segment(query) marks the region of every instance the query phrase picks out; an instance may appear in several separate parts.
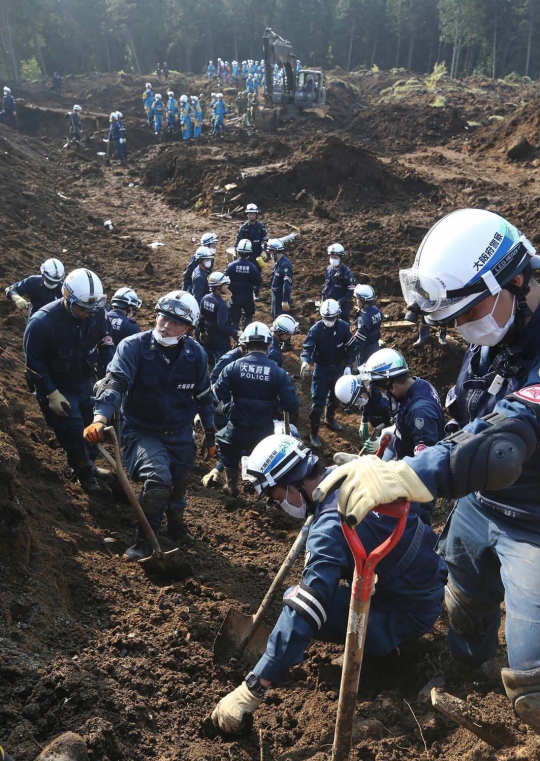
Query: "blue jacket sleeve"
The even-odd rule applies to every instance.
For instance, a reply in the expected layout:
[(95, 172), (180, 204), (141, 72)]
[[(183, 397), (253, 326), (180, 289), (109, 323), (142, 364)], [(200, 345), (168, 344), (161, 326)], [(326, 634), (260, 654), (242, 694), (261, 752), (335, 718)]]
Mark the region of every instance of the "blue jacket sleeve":
[(300, 357), (302, 362), (312, 363), (315, 350), (316, 343), (315, 328), (315, 324), (309, 331), (304, 341), (302, 351)]
[(206, 279), (202, 275), (193, 277), (192, 282), (192, 292), (199, 305), (206, 292)]
[(199, 370), (198, 377), (193, 393), (194, 398), (199, 406), (199, 415), (204, 429), (209, 430), (214, 428), (214, 412), (212, 391), (209, 377), (207, 355), (201, 347), (200, 352), (198, 370)]
[(36, 312), (31, 318), (26, 327), (24, 335), (24, 347), (26, 362), (26, 371), (29, 378), (35, 386), (37, 390), (46, 395), (50, 393), (56, 389), (56, 385), (52, 380), (49, 373), (47, 364), (48, 348), (48, 331), (43, 316), (45, 313)]
[(347, 324), (347, 329), (345, 335), (346, 354), (345, 355), (345, 365), (351, 366), (354, 362), (356, 358), (357, 352), (357, 346), (355, 338), (352, 334), (349, 326)]
[(244, 225), (241, 225), (238, 231), (235, 246), (237, 246), (240, 241), (241, 240), (245, 237), (244, 234)]
[(291, 292), (292, 288), (293, 276), (292, 266), (288, 263), (283, 270), (283, 283), (282, 298), (283, 302), (290, 302), (291, 298)]
[(217, 315), (217, 326), (220, 331), (232, 337), (236, 337), (238, 334), (238, 330), (234, 326), (230, 324), (229, 319), (229, 311), (227, 306), (223, 300), (218, 306)]
[(293, 416), (297, 415), (299, 406), (298, 396), (297, 395), (289, 375), (280, 367), (278, 367), (279, 391), (280, 407), (291, 414)]
[(27, 296), (32, 297), (36, 291), (36, 278), (38, 286), (42, 278), (34, 276), (30, 276), (11, 285), (7, 291), (6, 296), (11, 299), (12, 292), (16, 293), (22, 297)]
[[(436, 413), (432, 405), (424, 403), (422, 399), (417, 399), (409, 408), (406, 415), (405, 424), (415, 448), (419, 445), (423, 444), (427, 447), (433, 446), (440, 440), (439, 417)], [(417, 421), (422, 421), (422, 427), (418, 428)]]
[(211, 383), (215, 384), (221, 373), (223, 369), (241, 356), (241, 354), (238, 349), (235, 349), (222, 355), (218, 361), (215, 365), (212, 371), (210, 378)]
[(390, 413), (390, 405), (388, 399), (384, 397), (380, 390), (373, 385), (371, 385), (368, 401), (363, 408), (363, 410), (367, 416), (374, 416), (386, 418)]
[(109, 389), (95, 399), (94, 414), (101, 414), (110, 421), (121, 402), (123, 394), (128, 392), (134, 380), (140, 359), (140, 341), (127, 338), (120, 342), (112, 359), (107, 367), (107, 371), (118, 383), (122, 389), (122, 393), (116, 390)]
[(261, 272), (258, 267), (254, 265), (250, 262), (252, 265), (253, 279), (253, 283), (254, 295), (257, 296), (259, 295), (260, 288), (262, 284), (262, 279)]
[(217, 399), (226, 403), (230, 402), (232, 398), (230, 378), (230, 371), (231, 363), (223, 369), (218, 377), (213, 389), (214, 395)]

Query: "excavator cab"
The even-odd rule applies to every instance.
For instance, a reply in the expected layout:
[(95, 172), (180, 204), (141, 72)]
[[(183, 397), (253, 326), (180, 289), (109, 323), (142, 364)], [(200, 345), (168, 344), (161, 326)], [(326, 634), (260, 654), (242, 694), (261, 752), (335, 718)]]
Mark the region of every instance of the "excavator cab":
[(324, 80), (322, 71), (316, 70), (301, 69), (297, 77), (296, 91), (294, 101), (295, 105), (300, 108), (310, 108), (325, 105), (325, 97), (326, 93), (324, 85)]

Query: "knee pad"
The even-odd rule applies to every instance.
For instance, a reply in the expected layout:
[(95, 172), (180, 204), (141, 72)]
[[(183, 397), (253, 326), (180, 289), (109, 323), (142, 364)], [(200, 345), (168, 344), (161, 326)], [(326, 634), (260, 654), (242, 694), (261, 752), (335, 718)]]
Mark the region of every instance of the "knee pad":
[(473, 641), (478, 640), (484, 635), (493, 619), (499, 612), (499, 604), (486, 604), (470, 598), (461, 591), (450, 578), (445, 589), (445, 601), (450, 625), (455, 632), (465, 638)]
[(139, 501), (144, 512), (147, 518), (157, 517), (165, 510), (170, 498), (172, 487), (170, 483), (149, 479), (144, 484), (141, 496)]
[(502, 680), (507, 694), (512, 702), (514, 709), (520, 718), (536, 732), (540, 734), (540, 668), (528, 670), (519, 671), (508, 668), (503, 668), (501, 672)]

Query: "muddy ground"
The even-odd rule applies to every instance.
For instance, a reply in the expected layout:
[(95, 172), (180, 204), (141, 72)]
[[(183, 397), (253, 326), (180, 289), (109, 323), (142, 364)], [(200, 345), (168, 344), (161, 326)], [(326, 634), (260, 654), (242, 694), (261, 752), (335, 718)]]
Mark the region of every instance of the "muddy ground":
[[(414, 371), (432, 381), (443, 394), (454, 379), (464, 346), (452, 330), (445, 349), (432, 337), (424, 349), (413, 348), (417, 330), (405, 323), (396, 270), (410, 263), (426, 229), (444, 213), (465, 206), (483, 206), (506, 215), (536, 242), (540, 242), (538, 118), (540, 92), (534, 83), (508, 84), (476, 79), (456, 84), (444, 78), (434, 84), (404, 72), (347, 75), (335, 70), (328, 79), (328, 112), (285, 121), (276, 130), (248, 136), (235, 124), (220, 143), (205, 134), (198, 145), (156, 140), (145, 126), (140, 101), (145, 79), (122, 84), (118, 78), (94, 75), (67, 79), (62, 99), (37, 82), (21, 87), (21, 134), (0, 127), (1, 287), (36, 271), (45, 258), (58, 255), (69, 269), (83, 265), (96, 269), (110, 294), (122, 285), (132, 285), (143, 299), (140, 325), (150, 327), (157, 296), (181, 284), (181, 273), (202, 232), (215, 230), (221, 235), (216, 267), (225, 266), (225, 251), (243, 217), (229, 214), (247, 202), (258, 202), (272, 237), (300, 230), (289, 250), (295, 274), (293, 311), (304, 334), (316, 318), (314, 302), (320, 295), (328, 243), (342, 241), (358, 280), (375, 285), (385, 316), (382, 339), (405, 353)], [(199, 484), (209, 465), (199, 460), (191, 479), (187, 519), (194, 541), (187, 551), (194, 577), (170, 585), (122, 562), (121, 553), (132, 541), (133, 521), (125, 504), (90, 500), (68, 478), (65, 461), (24, 382), (21, 343), (25, 322), (6, 300), (0, 304), (0, 737), (18, 761), (34, 760), (43, 744), (68, 729), (83, 735), (92, 760), (226, 761), (328, 759), (338, 696), (340, 646), (313, 643), (304, 660), (258, 710), (252, 732), (232, 742), (209, 733), (205, 721), (217, 699), (234, 687), (247, 671), (243, 663), (213, 664), (212, 643), (221, 620), (231, 605), (247, 613), (256, 609), (299, 527), (289, 517), (269, 512), (244, 494), (236, 502)], [(448, 659), (443, 618), (430, 636), (386, 659), (366, 661), (360, 689), (352, 760), (373, 761), (407, 759), (539, 759), (540, 742), (512, 713), (499, 679), (459, 670)], [(440, 716), (418, 698), (419, 689), (442, 672), (449, 691), (479, 708), (484, 719), (507, 726), (513, 742), (497, 752)], [(96, 154), (103, 148), (108, 111), (120, 108), (128, 124), (129, 166), (103, 169)], [(64, 150), (65, 112), (77, 101), (85, 108), (86, 150)], [(344, 435), (323, 431), (325, 459), (338, 450), (358, 451), (357, 416), (340, 415)], [(187, 78), (170, 83), (177, 92), (210, 92), (207, 83)], [(507, 151), (522, 133), (529, 145), (520, 161), (509, 160)], [(286, 359), (287, 370), (298, 372), (301, 335)], [(303, 436), (309, 400), (309, 385), (300, 387)], [(257, 317), (269, 321), (269, 290), (263, 290)], [(268, 624), (277, 618), (281, 604), (275, 603)], [(446, 510), (440, 505), (437, 524), (441, 528)], [(102, 223), (113, 220), (113, 232)]]

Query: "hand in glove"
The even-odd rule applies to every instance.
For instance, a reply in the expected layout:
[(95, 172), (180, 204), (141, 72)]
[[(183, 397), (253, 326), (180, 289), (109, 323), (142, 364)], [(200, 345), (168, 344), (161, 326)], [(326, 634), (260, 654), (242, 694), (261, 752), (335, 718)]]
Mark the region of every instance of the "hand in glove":
[(86, 441), (93, 444), (101, 443), (103, 440), (104, 430), (105, 426), (103, 422), (94, 422), (88, 426), (84, 430), (83, 435)]
[(373, 440), (370, 438), (365, 442), (364, 447), (366, 453), (371, 454), (376, 454), (378, 449), (380, 445), (381, 437), (379, 436)]
[(202, 485), (206, 487), (216, 487), (219, 483), (220, 477), (220, 473), (217, 468), (213, 468), (210, 472), (205, 475), (201, 480)]
[(49, 406), (52, 412), (61, 417), (67, 417), (68, 413), (71, 408), (71, 404), (69, 402), (61, 393), (57, 388), (54, 391), (47, 395)]
[(310, 369), (309, 368), (309, 364), (306, 362), (302, 362), (301, 365), (300, 372), (300, 376), (301, 378), (305, 378), (309, 376)]
[(369, 436), (369, 428), (368, 423), (363, 422), (360, 426), (359, 431), (359, 435), (362, 441), (362, 442), (366, 442), (368, 440)]
[[(362, 521), (371, 510), (399, 499), (405, 499), (422, 503), (431, 501), (434, 497), (413, 470), (403, 461), (384, 461), (372, 456), (358, 457), (335, 469), (322, 481), (313, 494), (314, 501), (319, 502), (323, 500), (339, 486), (339, 496), (338, 511), (352, 527)], [(336, 462), (340, 453), (335, 456)]]
[(29, 306), (29, 302), (27, 301), (17, 293), (12, 292), (11, 299), (15, 305), (20, 311), (27, 310)]
[(283, 311), (283, 312), (288, 313), (290, 310), (290, 304), (287, 302), (282, 302), (281, 307)]
[(244, 681), (240, 686), (220, 700), (212, 713), (211, 717), (215, 728), (223, 732), (231, 734), (238, 733), (244, 728), (247, 715), (252, 714), (262, 701), (261, 699), (257, 698), (252, 694)]
[(205, 430), (204, 436), (201, 448), (202, 452), (207, 452), (209, 457), (214, 457), (216, 453), (215, 434), (214, 429)]

